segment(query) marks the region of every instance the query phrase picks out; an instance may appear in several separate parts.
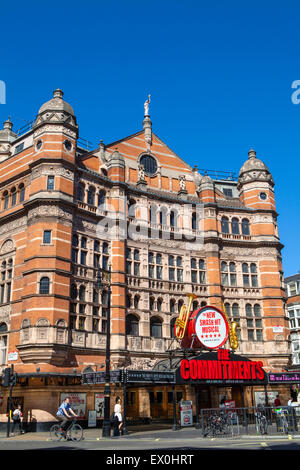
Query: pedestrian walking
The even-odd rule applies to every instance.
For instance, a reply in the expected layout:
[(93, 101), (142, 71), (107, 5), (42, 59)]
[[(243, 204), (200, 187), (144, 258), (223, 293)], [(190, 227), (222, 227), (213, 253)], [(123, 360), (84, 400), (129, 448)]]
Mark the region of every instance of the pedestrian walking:
[(24, 433), (22, 425), (22, 417), (23, 415), (21, 409), (21, 405), (17, 405), (17, 407), (13, 412), (12, 418), (13, 420), (12, 432), (11, 435), (14, 436), (15, 427), (18, 426), (19, 430), (19, 431), (22, 435)]
[(123, 419), (122, 420), (121, 405), (121, 401), (120, 397), (116, 397), (116, 403), (114, 409), (114, 414), (113, 431), (113, 435), (115, 436), (119, 436), (122, 431)]

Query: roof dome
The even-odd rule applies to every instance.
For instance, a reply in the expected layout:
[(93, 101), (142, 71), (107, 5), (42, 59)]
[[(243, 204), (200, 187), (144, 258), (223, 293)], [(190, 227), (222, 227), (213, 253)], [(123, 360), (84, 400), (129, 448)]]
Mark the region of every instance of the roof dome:
[(46, 111), (63, 111), (74, 116), (75, 116), (74, 110), (70, 104), (63, 100), (63, 96), (64, 94), (62, 90), (58, 89), (56, 89), (53, 93), (53, 98), (42, 105), (40, 109), (38, 114), (40, 114)]
[(268, 181), (271, 185), (275, 185), (271, 174), (268, 168), (260, 159), (256, 158), (256, 153), (252, 148), (248, 153), (249, 157), (247, 161), (244, 163), (239, 172), (238, 184), (239, 188), (241, 184), (248, 182), (260, 180)]
[(256, 170), (262, 170), (267, 171), (269, 174), (270, 172), (268, 168), (260, 159), (256, 158), (256, 153), (255, 151), (251, 149), (248, 153), (249, 157), (248, 159), (243, 165), (240, 170), (239, 175), (240, 175), (246, 172)]

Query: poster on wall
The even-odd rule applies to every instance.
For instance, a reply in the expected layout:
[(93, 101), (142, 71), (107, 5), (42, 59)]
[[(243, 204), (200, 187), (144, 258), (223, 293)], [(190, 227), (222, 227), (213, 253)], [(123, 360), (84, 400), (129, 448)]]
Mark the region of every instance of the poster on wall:
[(95, 408), (97, 415), (97, 419), (105, 418), (104, 417), (104, 394), (102, 393), (96, 393), (95, 396)]
[[(255, 392), (255, 406), (261, 405), (265, 405), (265, 392), (263, 391), (259, 392)], [(268, 404), (269, 406), (273, 406), (276, 396), (277, 398), (278, 392), (279, 391), (269, 391), (267, 392), (268, 400)]]
[(61, 393), (61, 403), (65, 398), (69, 398), (71, 407), (78, 417), (78, 419), (85, 419), (86, 417), (86, 393)]

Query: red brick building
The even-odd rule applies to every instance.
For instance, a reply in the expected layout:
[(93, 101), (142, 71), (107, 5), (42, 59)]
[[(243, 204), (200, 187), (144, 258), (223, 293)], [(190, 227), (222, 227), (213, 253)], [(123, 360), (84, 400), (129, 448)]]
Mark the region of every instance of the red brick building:
[[(55, 90), (53, 98), (41, 106), (32, 125), (21, 133), (14, 133), (12, 123), (8, 119), (0, 133), (0, 261), (1, 265), (0, 312), (1, 368), (13, 364), (19, 378), (13, 394), (21, 400), (28, 420), (51, 421), (56, 411), (62, 393), (83, 393), (86, 412), (95, 408), (95, 394), (102, 391), (101, 387), (80, 386), (80, 374), (86, 370), (101, 371), (104, 367), (107, 324), (107, 293), (95, 289), (99, 267), (111, 266), (111, 368), (151, 369), (157, 361), (168, 357), (167, 350), (173, 340), (174, 323), (182, 304), (187, 303), (187, 293), (197, 294), (193, 307), (204, 305), (226, 306), (229, 317), (238, 321), (239, 353), (262, 362), (266, 371), (282, 371), (289, 365), (288, 321), (284, 313), (285, 296), (273, 179), (267, 167), (251, 149), (236, 179), (228, 172), (212, 175), (192, 167), (173, 151), (153, 132), (149, 113), (145, 113), (142, 130), (126, 138), (88, 150), (81, 145), (77, 121), (73, 108), (65, 101), (61, 90)], [(128, 416), (169, 416), (168, 387), (151, 388), (152, 400), (146, 386), (129, 390)], [(112, 236), (112, 229), (105, 235), (101, 229), (110, 220), (127, 230), (126, 236)], [(208, 386), (200, 406), (211, 406), (218, 401), (218, 390)], [(2, 388), (2, 407), (0, 402), (0, 415), (5, 419), (7, 390)], [(185, 387), (178, 387), (183, 397), (190, 397), (192, 392)], [(251, 402), (251, 390), (245, 397)], [(273, 327), (279, 325), (281, 333)]]

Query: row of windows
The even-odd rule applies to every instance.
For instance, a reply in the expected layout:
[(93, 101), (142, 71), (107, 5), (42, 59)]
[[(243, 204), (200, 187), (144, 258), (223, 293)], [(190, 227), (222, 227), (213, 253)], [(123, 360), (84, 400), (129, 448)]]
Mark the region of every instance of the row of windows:
[(106, 193), (104, 190), (100, 190), (97, 192), (96, 188), (93, 186), (89, 186), (89, 187), (86, 193), (85, 185), (83, 183), (79, 183), (77, 187), (77, 200), (81, 201), (82, 202), (86, 202), (90, 205), (95, 206), (97, 203), (97, 206), (104, 205), (105, 203), (106, 197)]
[[(237, 277), (236, 264), (233, 262), (227, 262), (223, 261), (221, 264), (221, 282), (223, 286), (237, 286)], [(258, 287), (257, 267), (255, 263), (242, 263), (242, 271), (243, 287)]]
[(2, 205), (2, 209), (4, 210), (14, 206), (19, 202), (20, 203), (24, 201), (25, 197), (25, 188), (23, 183), (16, 187), (12, 187), (8, 192), (7, 190), (3, 192), (2, 197), (2, 201), (3, 201)]
[[(256, 341), (258, 342), (263, 341), (262, 327), (254, 324), (252, 320), (247, 320), (247, 333), (246, 331), (248, 341)], [(126, 334), (133, 336), (139, 336), (139, 319), (135, 315), (129, 314), (126, 317)], [(162, 338), (162, 328), (163, 322), (159, 317), (153, 316), (150, 320), (150, 336), (156, 338)], [(176, 335), (174, 330), (176, 318), (173, 318), (170, 323), (170, 327), (169, 334), (172, 339)], [(239, 327), (237, 332), (239, 340), (241, 341), (241, 332)]]
[(240, 222), (238, 218), (234, 217), (233, 217), (230, 222), (228, 217), (223, 216), (221, 220), (221, 232), (225, 234), (227, 234), (231, 233), (237, 235), (241, 234), (244, 235), (249, 236), (250, 234), (250, 227), (249, 220), (245, 218)]

